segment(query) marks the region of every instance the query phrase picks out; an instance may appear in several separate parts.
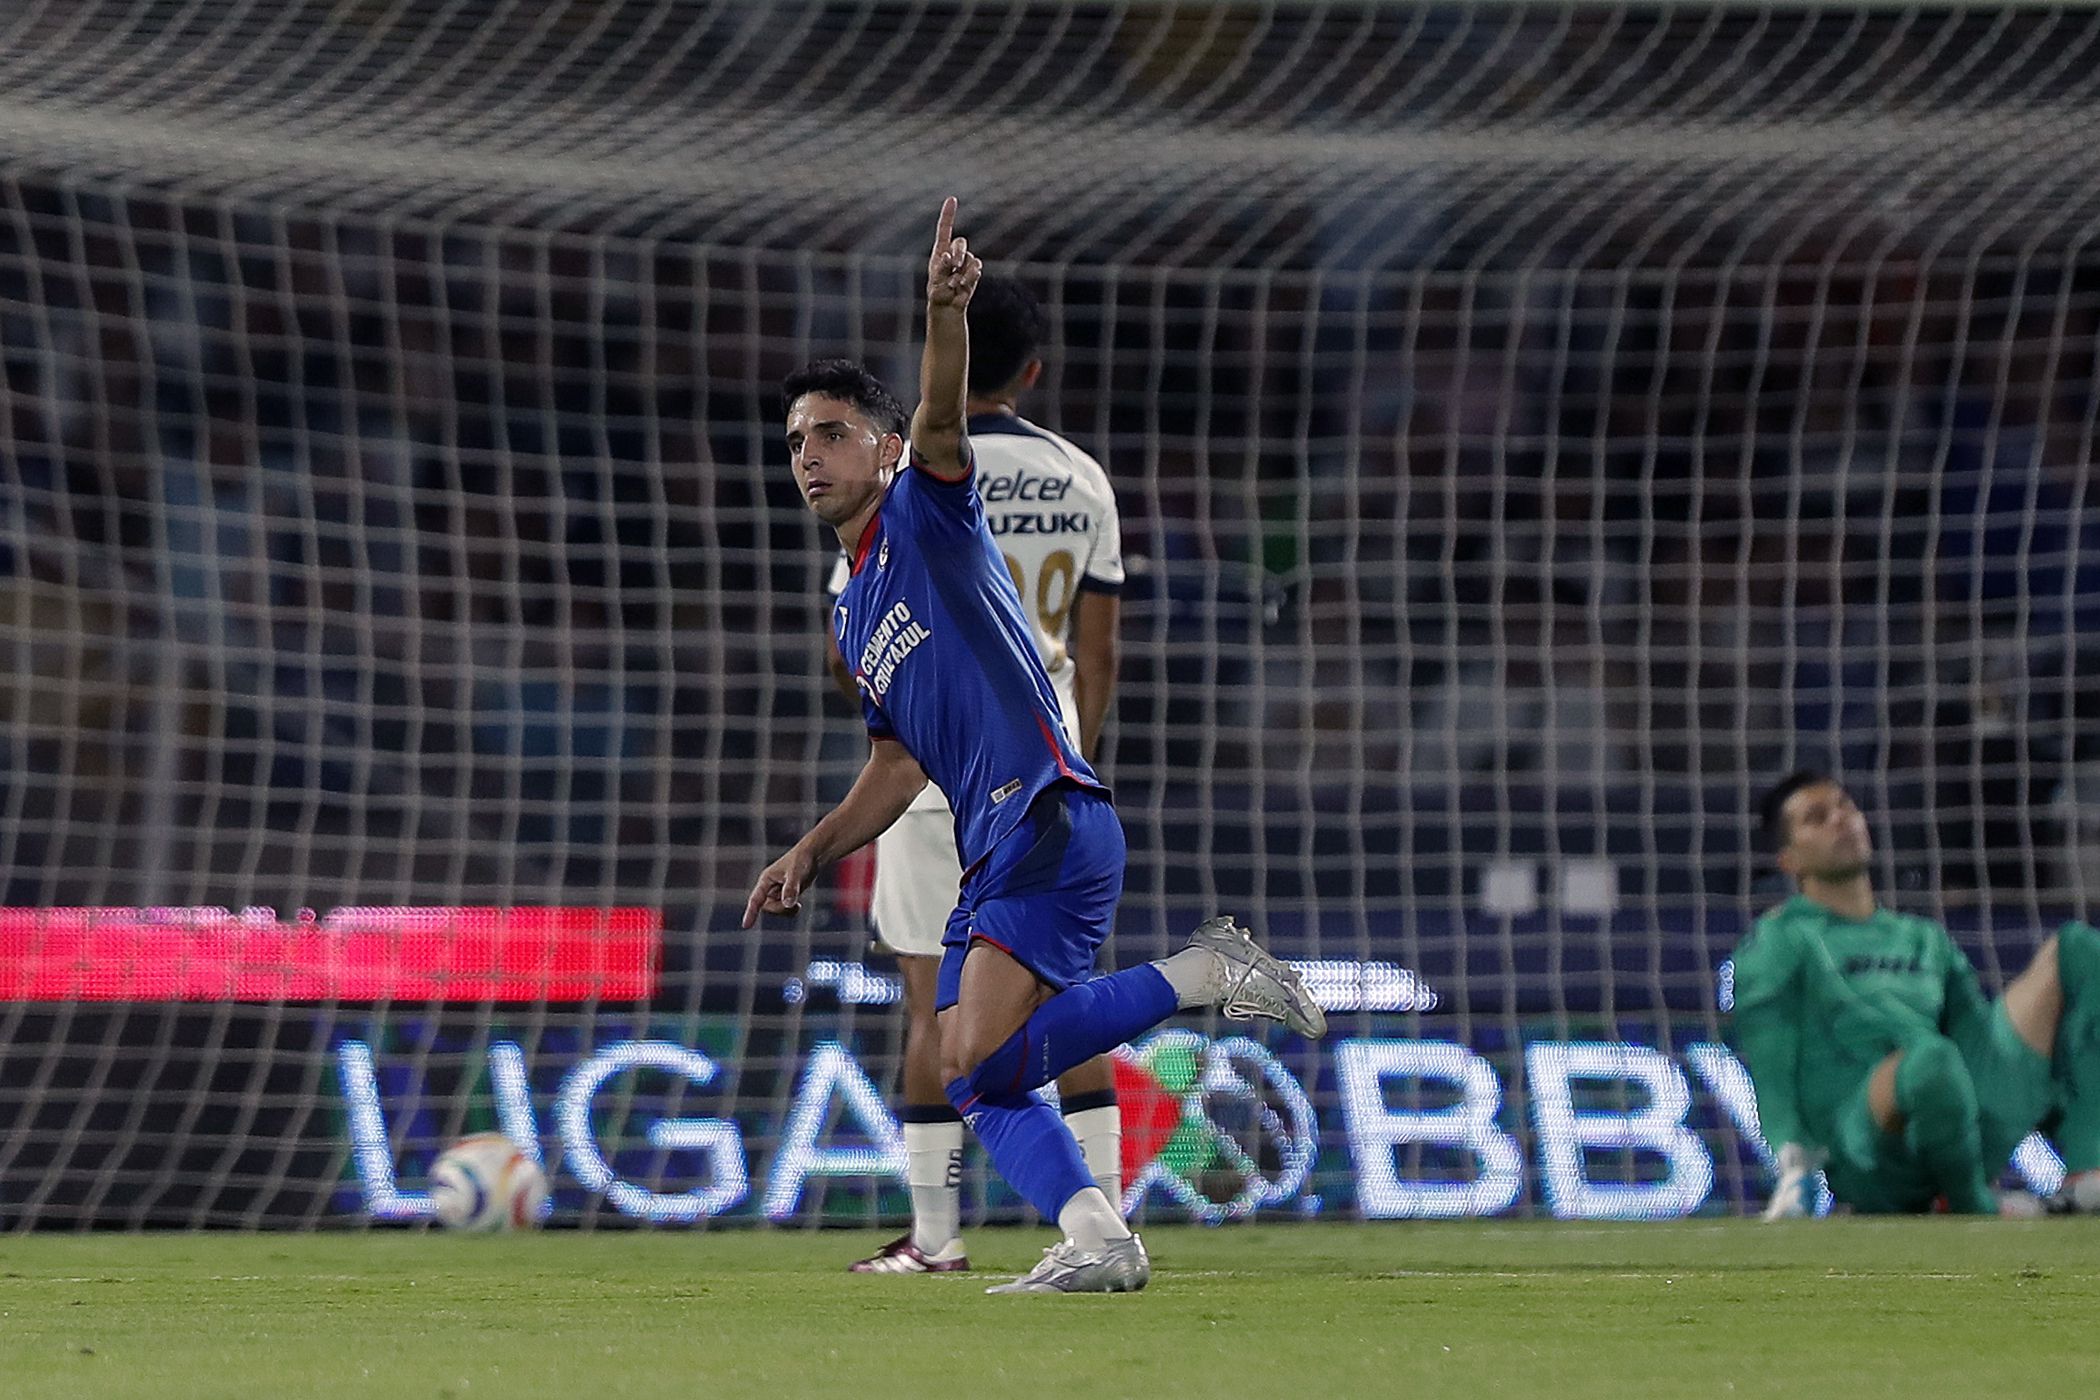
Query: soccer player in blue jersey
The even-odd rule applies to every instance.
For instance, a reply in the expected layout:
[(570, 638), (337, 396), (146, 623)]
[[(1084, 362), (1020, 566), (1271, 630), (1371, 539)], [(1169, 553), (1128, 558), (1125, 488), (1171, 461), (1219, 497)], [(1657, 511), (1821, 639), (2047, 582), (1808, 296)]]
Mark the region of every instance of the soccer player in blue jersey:
[(847, 549), (852, 572), (833, 609), (833, 635), (860, 692), (872, 753), (848, 796), (757, 878), (744, 919), (792, 912), (817, 871), (887, 830), (931, 778), (951, 801), (965, 877), (944, 940), (936, 994), (947, 1097), (984, 1144), (996, 1168), (1064, 1236), (1030, 1274), (991, 1292), (1116, 1292), (1140, 1290), (1150, 1277), (1145, 1249), (1091, 1177), (1069, 1129), (1035, 1090), (1064, 1072), (1140, 1034), (1184, 1007), (1219, 1006), (1228, 1016), (1276, 1018), (1308, 1038), (1324, 1033), (1324, 1017), (1298, 978), (1227, 917), (1206, 921), (1176, 955), (1105, 976), (1091, 975), (1121, 893), (1126, 845), (1107, 793), (1068, 733), (1013, 583), (985, 520), (965, 426), (968, 338), (965, 311), (983, 267), (954, 233), (954, 199), (943, 203), (928, 273), (920, 403), (909, 425), (891, 394), (859, 365), (825, 360), (796, 373), (783, 385), (791, 466), (806, 503)]
[[(1118, 596), (1123, 579), (1119, 509), (1106, 470), (1080, 447), (1020, 417), (1016, 406), (1044, 369), (1037, 352), (1049, 326), (1039, 305), (1020, 282), (986, 272), (966, 308), (970, 343), (967, 426), (985, 517), (1028, 612), (1037, 652), (1062, 705), (1067, 731), (1092, 763), (1115, 682)], [(848, 1267), (854, 1273), (891, 1275), (963, 1272), (971, 1267), (961, 1233), (960, 1203), (965, 1126), (945, 1096), (935, 998), (943, 938), (962, 878), (953, 811), (940, 789), (931, 782), (875, 844), (876, 870), (870, 911), (880, 947), (896, 959), (905, 1021), (900, 1086), (911, 1229)], [(1104, 1054), (1058, 1078), (1057, 1103), (1097, 1184), (1112, 1202), (1121, 1202), (1121, 1116), (1112, 1057)], [(822, 611), (830, 668), (843, 693), (858, 706), (858, 687), (830, 639), (831, 606)], [(850, 559), (841, 551), (827, 589), (834, 600), (851, 579)]]

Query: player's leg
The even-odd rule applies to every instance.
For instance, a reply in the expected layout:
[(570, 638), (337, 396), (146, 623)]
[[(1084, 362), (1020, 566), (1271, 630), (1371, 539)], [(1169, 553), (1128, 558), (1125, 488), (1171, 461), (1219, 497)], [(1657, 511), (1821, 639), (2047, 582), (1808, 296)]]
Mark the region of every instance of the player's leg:
[(906, 1023), (900, 1113), (912, 1210), (912, 1232), (852, 1267), (857, 1272), (896, 1273), (965, 1271), (969, 1264), (960, 1237), (960, 1190), (964, 1125), (942, 1090), (940, 1040), (935, 1008), (938, 957), (899, 955), (897, 965), (903, 986)]
[(2067, 1161), (2066, 1188), (2049, 1204), (2053, 1211), (2100, 1209), (2100, 933), (2074, 922), (2049, 939), (1979, 1024), (1954, 1029), (1978, 1089), (1985, 1172), (1998, 1171), (2020, 1141), (2054, 1111), (2057, 1117), (2054, 1133)]
[[(1933, 1035), (1887, 1057), (1875, 1068), (1866, 1085), (1865, 1101), (1875, 1131), (1885, 1140), (1878, 1151), (1843, 1153), (1850, 1157), (1868, 1156), (1886, 1172), (1902, 1171), (1909, 1178), (1908, 1163), (1916, 1163), (1933, 1192), (1946, 1198), (1949, 1208), (1959, 1213), (1996, 1214), (1999, 1207), (1984, 1164), (1976, 1087), (1961, 1051), (1952, 1040)], [(1892, 1191), (1888, 1208), (1914, 1208), (1917, 1204)], [(1855, 1196), (1871, 1193), (1881, 1184), (1869, 1179), (1856, 1182)], [(1842, 1170), (1831, 1174), (1832, 1189), (1845, 1199), (1841, 1184), (1849, 1174)], [(1851, 1203), (1862, 1209), (1875, 1209), (1874, 1203), (1856, 1199)]]
[(986, 1082), (976, 1074), (987, 1048), (1004, 1043), (1054, 991), (1035, 972), (995, 945), (977, 940), (949, 952), (943, 963), (954, 967), (955, 999), (940, 1012), (943, 1073), (948, 1101), (979, 1136), (999, 1173), (1046, 1219), (1056, 1220), (1074, 1197), (1094, 1186), (1074, 1136), (1040, 1095), (1028, 1089)]
[[(1046, 1218), (1057, 1220), (1068, 1236), (1088, 1249), (1128, 1235), (1119, 1212), (1120, 1170), (1108, 1180), (1086, 1158), (1071, 1117), (1058, 1118), (1032, 1088), (1000, 1085), (980, 1073), (990, 1051), (1009, 1042), (1054, 993), (1038, 974), (995, 945), (977, 939), (963, 957), (957, 1004), (942, 1013), (942, 1049), (950, 1100), (976, 1130), (1002, 1175)], [(1112, 1068), (1100, 1057), (1064, 1076), (1079, 1085), (1080, 1112), (1088, 1111), (1085, 1095), (1113, 1092)], [(1111, 1162), (1118, 1142), (1104, 1143)]]
[[(2069, 923), (2037, 953), (2036, 965), (2046, 965), (2047, 996), (2034, 999), (2054, 1003), (2057, 1013), (2052, 1023), (2030, 1011), (2023, 1026), (2013, 1003), (2015, 989), (2038, 969), (2032, 968), (2006, 990), (2007, 1013), (2021, 1029), (2022, 1039), (2050, 1057), (2058, 1118), (2052, 1134), (2064, 1158), (2067, 1171), (2066, 1188), (2053, 1205), (2085, 1211), (2100, 1210), (2100, 932), (2083, 923)], [(2034, 1035), (2046, 1028), (2052, 1034), (2039, 1044)]]
[[(1987, 1180), (1995, 1181), (2002, 1175), (2019, 1144), (2051, 1114), (2057, 1099), (2049, 1047), (2056, 1041), (2065, 1006), (2054, 939), (2007, 988), (2005, 994), (1978, 1014), (1963, 1014), (1948, 1026), (1948, 1034), (1961, 1051), (1977, 1093), (1981, 1164)], [(2007, 1210), (2029, 1199), (2020, 1194), (2003, 1198)]]
[(1004, 1177), (1061, 1226), (1082, 1255), (1111, 1254), (1131, 1237), (1116, 1207), (1098, 1187), (1070, 1172), (1080, 1153), (1051, 1142), (1033, 1090), (1142, 1033), (1189, 1004), (1224, 1005), (1230, 1014), (1270, 1014), (1314, 1035), (1325, 1021), (1294, 974), (1263, 952), (1228, 919), (1208, 922), (1175, 957), (1101, 977), (1088, 978), (1120, 897), (1125, 853), (1122, 828), (1105, 796), (1085, 789), (1051, 789), (1032, 803), (1026, 827), (1002, 846), (972, 881), (965, 948), (950, 947), (942, 975), (956, 962), (957, 1004), (943, 1013), (942, 1036), (949, 1097), (984, 1142)]
[[(964, 1081), (965, 1095), (1027, 1093), (1108, 1052), (1171, 1016), (1180, 1004), (1174, 985), (1155, 963), (1099, 977), (1090, 976), (1120, 899), (1126, 850), (1120, 823), (1105, 796), (1084, 789), (1054, 788), (1040, 796), (1030, 809), (1026, 826), (988, 860), (970, 909), (968, 935), (972, 942), (965, 968), (1012, 969), (982, 973), (985, 1001), (944, 1030), (944, 1055)], [(1015, 978), (1011, 992), (1003, 991), (994, 976)]]
[(1056, 1221), (1065, 1238), (1031, 1274), (994, 1292), (1136, 1291), (1149, 1279), (1149, 1265), (1141, 1245), (1091, 1175), (1072, 1132), (1037, 1092), (980, 1083), (972, 1074), (986, 1046), (1002, 1044), (1053, 991), (1030, 969), (994, 944), (974, 939), (957, 959), (955, 949), (944, 962), (944, 983), (950, 963), (959, 963), (955, 1003), (941, 1012), (943, 1054), (950, 1100), (980, 1139), (998, 1172), (1044, 1217)]
[(964, 1126), (944, 1094), (936, 1016), (939, 957), (960, 874), (950, 813), (937, 808), (910, 811), (878, 839), (873, 912), (880, 947), (894, 955), (902, 984), (905, 1021), (901, 1118), (913, 1220), (910, 1232), (849, 1267), (859, 1273), (913, 1273), (965, 1271), (969, 1264), (960, 1237), (960, 1187)]
[(1859, 1082), (1840, 1105), (1834, 1119), (1824, 1171), (1832, 1193), (1846, 1207), (1864, 1214), (1910, 1213), (1927, 1209), (1938, 1192), (1925, 1168), (1912, 1155), (1903, 1137), (1901, 1112), (1895, 1105), (1895, 1075), (1900, 1057), (1891, 1055)]
[(2070, 1059), (2063, 1051), (2095, 997), (2084, 991), (2100, 972), (2100, 935), (2071, 937), (2052, 939), (1988, 1010), (1950, 1028), (1951, 1036), (1933, 1038), (1885, 1059), (1869, 1080), (1865, 1102), (1883, 1142), (1865, 1154), (1874, 1158), (1871, 1171), (1832, 1173), (1832, 1188), (1845, 1197), (1845, 1184), (1890, 1208), (1913, 1208), (1919, 1181), (1959, 1212), (1988, 1213), (2002, 1209), (1992, 1185), (2020, 1141), (2042, 1121), (2057, 1101), (2051, 1071), (2053, 1053), (2061, 1081)]
[(2005, 1016), (2022, 1041), (2044, 1057), (2053, 1056), (2065, 1002), (2059, 955), (2060, 939), (2053, 937), (2042, 945), (2025, 970), (2008, 984), (2000, 1001)]
[[(1035, 1088), (1128, 1041), (1182, 1009), (1216, 1006), (1235, 1019), (1256, 1016), (1279, 1020), (1309, 1039), (1325, 1034), (1325, 1016), (1296, 973), (1255, 944), (1248, 932), (1226, 916), (1200, 925), (1182, 950), (1164, 959), (1095, 978), (1077, 977), (1044, 1001), (1008, 1039), (984, 1055), (973, 1074), (983, 1084), (1026, 1090)], [(1054, 982), (1063, 980), (1037, 965), (1036, 970)]]
[(1172, 993), (1155, 973), (1147, 983), (1125, 988), (1126, 999), (1148, 995), (1151, 1009), (1141, 1023), (1065, 1063), (1054, 1063), (1051, 1043), (1000, 1056), (1037, 1025), (1041, 1012), (1091, 971), (1120, 897), (1125, 852), (1120, 822), (1099, 793), (1054, 788), (1032, 803), (1026, 822), (972, 877), (960, 929), (953, 925), (942, 969), (942, 1049), (949, 1098), (980, 1138), (999, 1171), (1044, 1217), (1056, 1220), (1066, 1237), (1037, 1270), (1009, 1287), (1012, 1291), (1120, 1291), (1142, 1287), (1150, 1271), (1141, 1246), (1091, 1174), (1071, 1130), (1034, 1090), (1173, 1011)]
[(1102, 1054), (1057, 1078), (1058, 1094), (1063, 1119), (1078, 1143), (1091, 1175), (1109, 1201), (1120, 1208), (1122, 1188), (1121, 1153), (1121, 1116), (1116, 1094), (1113, 1057)]
[(1324, 1033), (1325, 1017), (1295, 974), (1260, 949), (1231, 919), (1217, 919), (1200, 927), (1188, 947), (1168, 958), (1071, 984), (1039, 1004), (1006, 1040), (984, 1052), (971, 1072), (976, 1086), (1031, 1091), (1152, 1028), (1183, 1008), (1219, 1006), (1230, 1015), (1260, 1015), (1284, 1021), (1310, 1038)]

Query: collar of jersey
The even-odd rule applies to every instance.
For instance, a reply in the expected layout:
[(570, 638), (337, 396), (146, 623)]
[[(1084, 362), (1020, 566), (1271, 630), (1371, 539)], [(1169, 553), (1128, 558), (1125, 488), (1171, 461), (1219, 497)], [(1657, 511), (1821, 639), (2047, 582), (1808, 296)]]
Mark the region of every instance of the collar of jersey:
[(860, 573), (874, 542), (878, 535), (882, 510), (878, 505), (878, 510), (870, 519), (856, 548), (850, 567), (850, 575), (856, 576)]
[(973, 414), (967, 419), (967, 432), (973, 436), (989, 436), (1010, 435), (1049, 440), (1049, 435), (1035, 425), (1013, 413), (994, 412)]
[(1851, 927), (1865, 927), (1875, 922), (1884, 909), (1878, 903), (1873, 914), (1867, 920), (1854, 920), (1839, 914), (1804, 894), (1797, 893), (1791, 902), (1800, 910), (1811, 912), (1826, 922)]

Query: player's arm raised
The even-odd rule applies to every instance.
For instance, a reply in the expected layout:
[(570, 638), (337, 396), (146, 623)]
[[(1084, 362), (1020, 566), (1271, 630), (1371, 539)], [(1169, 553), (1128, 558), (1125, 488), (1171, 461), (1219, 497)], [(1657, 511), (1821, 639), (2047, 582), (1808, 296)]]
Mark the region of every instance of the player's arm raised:
[(927, 775), (902, 744), (889, 739), (875, 741), (868, 760), (849, 794), (800, 841), (761, 873), (747, 902), (742, 927), (752, 928), (761, 913), (788, 914), (799, 908), (801, 894), (818, 871), (876, 838), (894, 824), (926, 785)]
[(917, 464), (943, 480), (956, 481), (966, 476), (965, 435), (969, 340), (965, 310), (982, 274), (982, 261), (968, 251), (967, 241), (953, 235), (957, 201), (951, 196), (942, 206), (928, 271), (925, 344), (922, 356), (921, 397), (911, 423), (911, 451)]

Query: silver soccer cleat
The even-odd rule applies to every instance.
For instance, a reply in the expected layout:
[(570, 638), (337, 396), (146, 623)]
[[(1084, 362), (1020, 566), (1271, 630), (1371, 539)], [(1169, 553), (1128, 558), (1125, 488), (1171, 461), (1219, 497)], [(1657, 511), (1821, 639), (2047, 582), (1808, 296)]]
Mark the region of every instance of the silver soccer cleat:
[(1216, 1004), (1228, 1018), (1245, 1020), (1254, 1017), (1278, 1020), (1305, 1039), (1317, 1039), (1325, 1033), (1327, 1018), (1295, 971), (1257, 945), (1249, 931), (1238, 925), (1230, 915), (1219, 915), (1196, 927), (1186, 946), (1211, 952), (1219, 961), (1220, 989)]
[(1123, 1240), (1111, 1242), (1099, 1254), (1087, 1253), (1067, 1239), (1047, 1249), (1042, 1261), (1028, 1274), (1011, 1282), (986, 1288), (987, 1294), (1115, 1293), (1142, 1291), (1150, 1277), (1149, 1259), (1139, 1237), (1134, 1234)]

